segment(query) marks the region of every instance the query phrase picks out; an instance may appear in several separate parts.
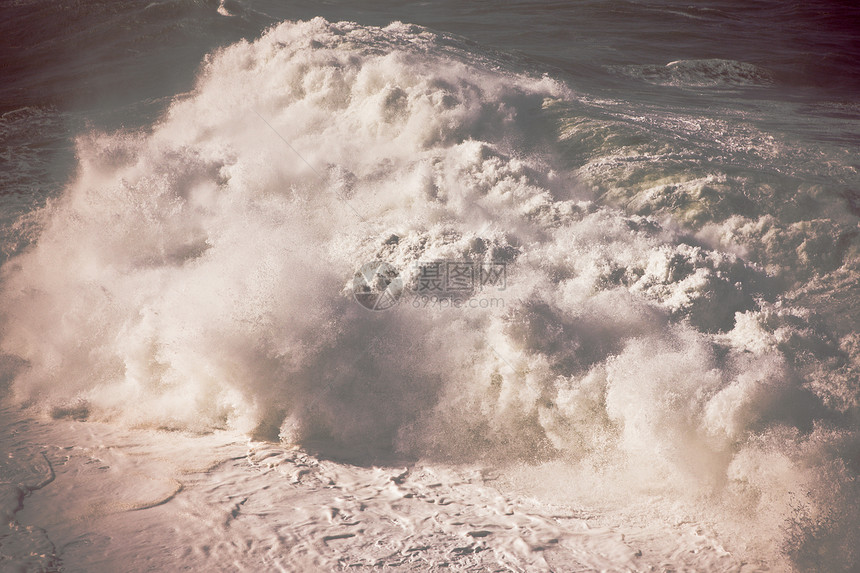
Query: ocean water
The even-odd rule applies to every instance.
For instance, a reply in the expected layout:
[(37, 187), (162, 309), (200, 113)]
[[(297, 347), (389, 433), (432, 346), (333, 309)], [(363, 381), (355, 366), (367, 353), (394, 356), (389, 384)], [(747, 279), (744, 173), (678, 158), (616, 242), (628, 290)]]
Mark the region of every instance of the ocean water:
[[(703, 2), (586, 0), (570, 2), (274, 2), (254, 1), (58, 2), (4, 1), (0, 37), (0, 209), (2, 258), (0, 356), (8, 462), (0, 467), (9, 532), (0, 534), (0, 564), (22, 570), (130, 570), (235, 570), (243, 560), (285, 570), (332, 570), (346, 565), (295, 539), (314, 528), (300, 507), (324, 505), (325, 484), (335, 484), (381, 516), (369, 531), (398, 545), (384, 524), (395, 483), (409, 535), (424, 541), (385, 566), (395, 570), (587, 570), (856, 571), (860, 564), (860, 304), (860, 10), (850, 2)], [(257, 507), (254, 524), (239, 530), (194, 530), (234, 549), (178, 556), (185, 539), (152, 532), (152, 547), (175, 543), (173, 563), (136, 541), (155, 561), (86, 561), (107, 551), (110, 536), (86, 537), (87, 526), (156, 529), (168, 519), (222, 510), (239, 522), (240, 508)], [(341, 539), (358, 567), (384, 563), (358, 535), (327, 532), (324, 545)], [(106, 442), (126, 452), (97, 472), (60, 446), (64, 435), (95, 461)], [(489, 524), (465, 534), (472, 550), (455, 552), (457, 520)], [(269, 553), (257, 548), (274, 524), (291, 529)], [(82, 509), (94, 495), (121, 498), (110, 511)], [(600, 525), (590, 536), (558, 533), (573, 521)], [(92, 483), (79, 490), (54, 477), (75, 474)], [(511, 499), (532, 508), (528, 524), (517, 520)], [(441, 530), (423, 525), (445, 513), (443, 498), (453, 503)], [(432, 490), (435, 515), (402, 500), (427, 499)], [(206, 491), (255, 501), (230, 505)], [(68, 510), (50, 518), (54, 501)]]

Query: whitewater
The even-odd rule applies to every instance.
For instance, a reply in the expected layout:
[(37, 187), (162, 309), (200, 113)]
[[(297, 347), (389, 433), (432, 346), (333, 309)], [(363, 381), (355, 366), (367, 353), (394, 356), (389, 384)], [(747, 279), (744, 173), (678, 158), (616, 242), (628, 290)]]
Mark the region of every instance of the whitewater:
[[(812, 123), (795, 113), (797, 102), (772, 100), (766, 109), (748, 98), (784, 81), (767, 67), (720, 57), (605, 66), (607, 80), (673, 91), (678, 103), (628, 102), (612, 89), (586, 92), (560, 73), (454, 35), (399, 21), (377, 26), (318, 18), (278, 22), (257, 35), (212, 50), (203, 58), (191, 89), (175, 94), (141, 127), (87, 125), (73, 132), (73, 165), (53, 192), (38, 197), (20, 190), (47, 175), (27, 138), (34, 125), (56, 130), (65, 112), (34, 105), (3, 113), (2, 128), (8, 149), (0, 294), (3, 405), (0, 472), (0, 568), (11, 571), (365, 571), (853, 571), (860, 565), (860, 333), (856, 330), (860, 236), (856, 101), (821, 103)], [(723, 105), (695, 98), (697, 90), (717, 90)], [(217, 15), (231, 19), (236, 8), (222, 1)]]

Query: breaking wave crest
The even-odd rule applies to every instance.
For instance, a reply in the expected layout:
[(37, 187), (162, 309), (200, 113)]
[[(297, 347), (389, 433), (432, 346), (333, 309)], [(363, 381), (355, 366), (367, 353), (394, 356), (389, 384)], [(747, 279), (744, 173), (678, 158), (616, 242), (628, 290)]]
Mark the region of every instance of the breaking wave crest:
[[(396, 23), (382, 29), (320, 20), (278, 25), (254, 43), (239, 42), (208, 57), (193, 91), (177, 98), (162, 119), (145, 132), (87, 133), (78, 139), (79, 172), (62, 195), (28, 217), (31, 245), (3, 269), (3, 350), (12, 399), (60, 415), (193, 431), (231, 426), (254, 435), (362, 455), (367, 452), (501, 464), (561, 462), (588, 481), (630, 497), (659, 492), (724, 516), (735, 514), (757, 523), (760, 540), (783, 539), (786, 553), (800, 566), (857, 563), (858, 382), (860, 338), (830, 335), (809, 313), (782, 300), (778, 285), (763, 269), (662, 219), (626, 213), (601, 204), (556, 161), (557, 128), (545, 110), (574, 93), (552, 78), (530, 76), (418, 27)], [(419, 301), (382, 312), (368, 311), (353, 299), (353, 277), (363, 263), (385, 260), (409, 280), (429, 261), (505, 265), (506, 283), (491, 293), (503, 304), (465, 309)], [(491, 296), (473, 287), (468, 297)]]

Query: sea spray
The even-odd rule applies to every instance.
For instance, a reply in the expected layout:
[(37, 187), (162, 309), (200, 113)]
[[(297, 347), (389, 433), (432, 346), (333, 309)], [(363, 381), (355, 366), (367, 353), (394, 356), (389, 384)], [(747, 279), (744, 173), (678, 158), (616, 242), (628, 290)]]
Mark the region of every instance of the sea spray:
[[(381, 29), (317, 20), (275, 26), (256, 42), (239, 42), (208, 57), (192, 92), (177, 97), (160, 121), (147, 130), (81, 134), (77, 141), (79, 171), (65, 192), (31, 217), (32, 245), (3, 266), (3, 352), (15, 371), (10, 383), (11, 398), (55, 415), (202, 432), (226, 426), (265, 438), (360, 456), (389, 455), (501, 465), (561, 463), (581, 479), (571, 489), (593, 482), (634, 499), (658, 495), (680, 500), (690, 515), (701, 505), (731, 533), (754, 524), (759, 551), (781, 539), (787, 555), (804, 567), (857, 563), (857, 345), (820, 327), (812, 316), (781, 298), (786, 279), (742, 258), (762, 243), (732, 250), (656, 216), (628, 213), (603, 203), (567, 169), (558, 140), (565, 128), (552, 117), (559, 102), (576, 100), (576, 92), (552, 78), (531, 76), (421, 28), (397, 23)], [(507, 273), (502, 306), (472, 309), (405, 304), (377, 313), (355, 302), (354, 275), (364, 264), (383, 260), (410, 282), (430, 263), (504, 264)], [(728, 232), (723, 219), (716, 219), (710, 237)], [(842, 373), (828, 379), (824, 363)]]

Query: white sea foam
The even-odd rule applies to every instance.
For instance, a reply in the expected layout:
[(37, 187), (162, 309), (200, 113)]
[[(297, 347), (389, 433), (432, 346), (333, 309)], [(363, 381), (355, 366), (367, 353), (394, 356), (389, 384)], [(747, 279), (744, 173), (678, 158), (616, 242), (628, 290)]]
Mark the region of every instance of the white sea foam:
[[(798, 563), (825, 549), (833, 563), (851, 562), (855, 529), (857, 431), (844, 421), (857, 410), (858, 344), (829, 336), (783, 302), (763, 270), (740, 259), (750, 248), (719, 249), (728, 228), (716, 221), (695, 239), (671, 224), (597, 205), (587, 191), (557, 166), (547, 108), (573, 94), (556, 81), (519, 74), (415, 26), (396, 23), (382, 29), (318, 20), (276, 26), (254, 43), (240, 42), (209, 57), (192, 92), (176, 99), (162, 120), (145, 132), (89, 133), (78, 138), (79, 172), (64, 194), (33, 216), (32, 247), (3, 267), (3, 347), (14, 400), (65, 416), (198, 431), (226, 428), (357, 456), (382, 453), (493, 464), (560, 462), (579, 477), (578, 494), (588, 497), (588, 482), (635, 499), (657, 492), (681, 501), (690, 516), (701, 503), (716, 520), (743, 509), (742, 524), (754, 523), (762, 545), (785, 543)], [(352, 277), (365, 261), (384, 260), (413, 279), (417, 263), (448, 260), (506, 264), (504, 307), (472, 310), (406, 305), (374, 314), (353, 301)], [(842, 377), (826, 380), (826, 371), (841, 369)]]

